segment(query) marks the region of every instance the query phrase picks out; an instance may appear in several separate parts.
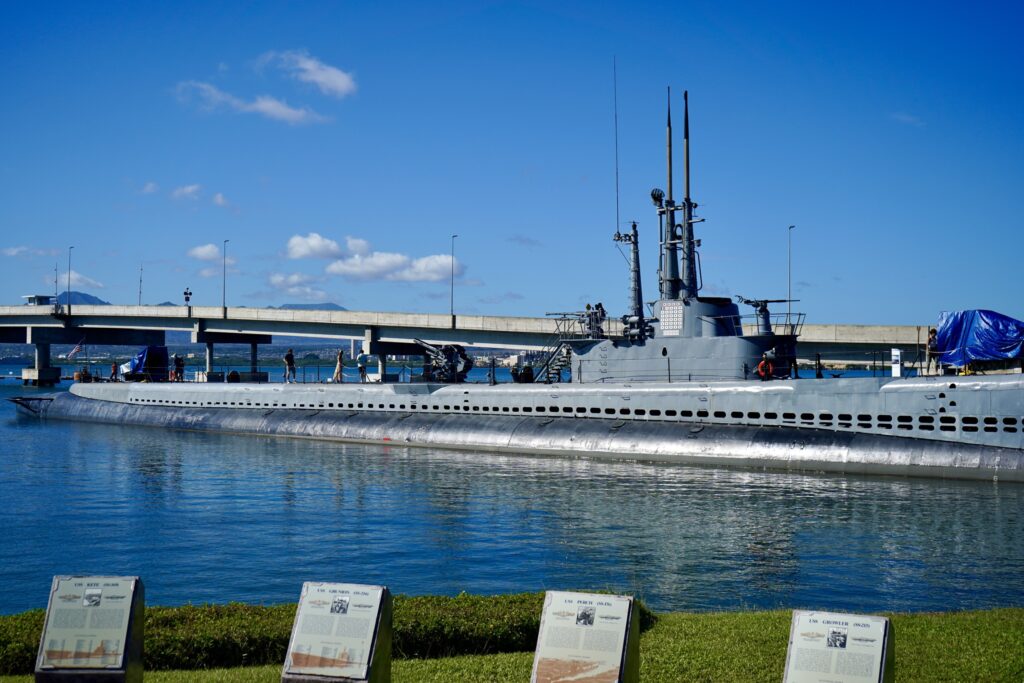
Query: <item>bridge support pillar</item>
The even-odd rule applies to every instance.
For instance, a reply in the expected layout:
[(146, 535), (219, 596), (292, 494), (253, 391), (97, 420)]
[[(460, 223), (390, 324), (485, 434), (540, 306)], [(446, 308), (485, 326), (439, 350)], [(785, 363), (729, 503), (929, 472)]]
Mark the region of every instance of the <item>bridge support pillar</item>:
[(205, 357), (206, 371), (209, 375), (213, 370), (214, 343), (209, 341), (205, 342)]
[(250, 372), (253, 374), (257, 373), (258, 369), (258, 345), (255, 341), (250, 344)]
[(51, 356), (51, 343), (38, 342), (34, 344), (35, 350), (35, 368), (24, 368), (22, 372), (23, 385), (42, 386), (46, 387), (51, 386), (60, 381), (61, 368), (54, 368), (50, 366)]
[(377, 355), (378, 361), (378, 370), (381, 384), (385, 382), (386, 373), (387, 365), (387, 355), (384, 353), (380, 353)]

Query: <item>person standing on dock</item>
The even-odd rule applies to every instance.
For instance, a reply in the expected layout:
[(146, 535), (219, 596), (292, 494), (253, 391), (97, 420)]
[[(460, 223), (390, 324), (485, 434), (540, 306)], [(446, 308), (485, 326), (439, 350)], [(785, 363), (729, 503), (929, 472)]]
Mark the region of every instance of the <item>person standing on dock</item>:
[(333, 383), (339, 383), (343, 382), (344, 351), (340, 348), (337, 355), (336, 365), (333, 378)]
[(365, 352), (361, 352), (357, 357), (357, 365), (361, 384), (368, 381), (366, 368), (368, 360), (368, 356)]
[(296, 372), (295, 361), (292, 348), (288, 350), (284, 357), (284, 362), (286, 367), (284, 379), (286, 383), (296, 383)]
[(931, 328), (928, 333), (927, 352), (926, 373), (930, 372), (933, 364), (934, 364), (937, 371), (938, 369), (937, 329)]

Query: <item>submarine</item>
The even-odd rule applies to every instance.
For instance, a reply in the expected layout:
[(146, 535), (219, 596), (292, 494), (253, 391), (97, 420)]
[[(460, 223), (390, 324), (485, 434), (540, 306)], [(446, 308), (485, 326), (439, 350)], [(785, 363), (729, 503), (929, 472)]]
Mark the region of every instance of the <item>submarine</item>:
[[(1023, 375), (798, 378), (796, 352), (803, 314), (771, 314), (769, 304), (789, 301), (701, 296), (703, 277), (694, 226), (703, 221), (690, 194), (688, 93), (684, 93), (684, 192), (679, 203), (673, 197), (671, 110), (667, 128), (667, 185), (650, 193), (659, 221), (658, 298), (645, 310), (641, 284), (638, 228), (616, 232), (613, 240), (629, 246), (629, 308), (620, 320), (610, 321), (602, 307), (560, 317), (559, 335), (542, 362), (512, 383), (466, 383), (472, 361), (461, 348), (424, 345), (424, 381), (401, 383), (346, 383), (321, 385), (157, 382), (76, 383), (65, 393), (11, 398), (21, 414), (39, 418), (332, 440), (393, 446), (423, 446), (498, 452), (797, 471), (854, 473), (1024, 482), (1024, 379)], [(752, 306), (752, 315), (741, 315), (740, 304)]]

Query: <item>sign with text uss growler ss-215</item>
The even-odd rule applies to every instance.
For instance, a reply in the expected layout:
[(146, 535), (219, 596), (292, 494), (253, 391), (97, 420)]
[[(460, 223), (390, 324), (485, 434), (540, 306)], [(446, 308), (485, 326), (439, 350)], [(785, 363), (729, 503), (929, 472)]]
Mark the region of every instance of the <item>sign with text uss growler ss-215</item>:
[(531, 680), (532, 683), (555, 683), (575, 681), (598, 681), (610, 683), (634, 683), (639, 681), (639, 623), (637, 605), (632, 597), (611, 595), (548, 591), (545, 598)]
[(894, 639), (890, 621), (885, 617), (794, 610), (783, 683), (887, 683), (893, 680), (894, 662)]
[(76, 680), (133, 682), (142, 681), (143, 663), (144, 587), (139, 577), (85, 576), (56, 576), (53, 580), (35, 671), (35, 681), (61, 681)]
[(386, 587), (338, 583), (305, 582), (302, 589), (286, 657), (282, 678), (283, 683), (299, 683), (329, 680), (379, 682), (390, 682), (392, 603), (391, 595)]

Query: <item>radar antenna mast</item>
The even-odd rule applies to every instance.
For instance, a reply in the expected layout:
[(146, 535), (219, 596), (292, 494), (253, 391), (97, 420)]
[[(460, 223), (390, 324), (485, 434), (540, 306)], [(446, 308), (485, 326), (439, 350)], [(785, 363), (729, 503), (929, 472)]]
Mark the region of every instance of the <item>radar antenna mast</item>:
[(662, 266), (660, 274), (660, 294), (662, 299), (678, 299), (680, 294), (678, 239), (675, 218), (676, 205), (673, 199), (673, 169), (671, 103), (671, 88), (668, 89), (666, 142), (667, 140), (667, 194), (657, 189), (653, 190), (651, 195), (661, 217), (664, 221), (662, 229)]
[(698, 266), (696, 261), (693, 225), (700, 220), (694, 220), (693, 211), (698, 205), (691, 200), (690, 189), (690, 156), (688, 110), (688, 91), (684, 91), (684, 177), (683, 226), (681, 238), (683, 248), (682, 259), (683, 268), (681, 298), (686, 299), (696, 298), (699, 292), (697, 273)]

